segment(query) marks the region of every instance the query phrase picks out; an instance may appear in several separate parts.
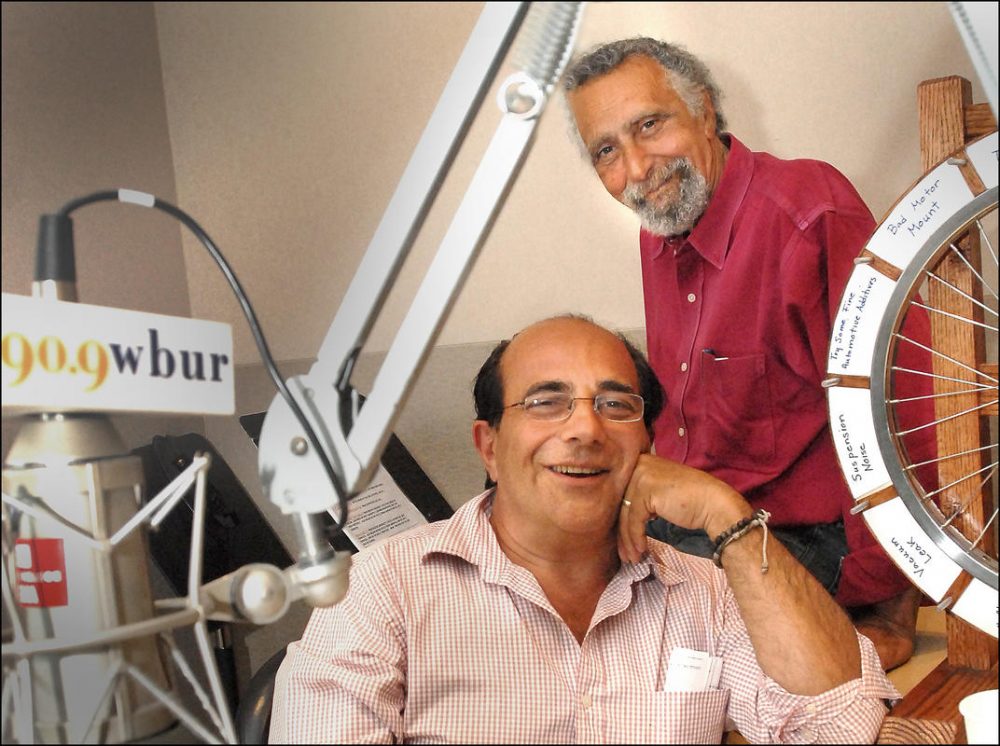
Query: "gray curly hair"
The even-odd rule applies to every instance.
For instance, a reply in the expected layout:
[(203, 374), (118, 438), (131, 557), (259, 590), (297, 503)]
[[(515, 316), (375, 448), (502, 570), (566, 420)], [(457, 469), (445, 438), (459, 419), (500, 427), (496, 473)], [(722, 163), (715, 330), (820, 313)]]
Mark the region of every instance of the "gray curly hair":
[(707, 67), (698, 59), (682, 47), (646, 37), (636, 37), (602, 44), (588, 51), (572, 62), (562, 78), (562, 87), (567, 94), (590, 80), (604, 75), (615, 69), (628, 57), (642, 55), (653, 59), (663, 67), (672, 86), (693, 114), (700, 114), (703, 110), (702, 92), (708, 94), (716, 115), (716, 133), (721, 135), (726, 129), (726, 120), (720, 106), (721, 92)]

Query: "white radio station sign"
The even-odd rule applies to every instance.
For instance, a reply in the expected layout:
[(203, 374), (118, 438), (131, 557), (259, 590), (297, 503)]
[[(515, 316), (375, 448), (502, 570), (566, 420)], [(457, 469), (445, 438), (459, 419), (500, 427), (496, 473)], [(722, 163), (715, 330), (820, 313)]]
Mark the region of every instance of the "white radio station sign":
[(232, 414), (235, 410), (232, 333), (229, 324), (3, 293), (2, 300), (2, 401), (5, 414), (54, 411), (158, 412), (180, 414)]

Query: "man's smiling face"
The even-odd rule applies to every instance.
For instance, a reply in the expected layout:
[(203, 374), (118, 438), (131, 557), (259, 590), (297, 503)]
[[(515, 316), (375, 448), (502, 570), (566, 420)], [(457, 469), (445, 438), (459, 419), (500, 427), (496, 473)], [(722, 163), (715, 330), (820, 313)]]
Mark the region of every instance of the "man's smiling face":
[(703, 212), (721, 175), (724, 159), (715, 128), (715, 112), (708, 97), (704, 95), (700, 112), (693, 112), (670, 84), (666, 71), (654, 59), (639, 54), (628, 58), (610, 72), (585, 83), (567, 95), (579, 132), (596, 172), (610, 194), (637, 212), (648, 230), (661, 235), (677, 235), (690, 230)]
[[(611, 530), (617, 518), (620, 503), (640, 453), (650, 450), (649, 438), (643, 421), (615, 422), (603, 418), (594, 410), (592, 401), (579, 400), (568, 419), (560, 422), (539, 421), (516, 405), (505, 410), (496, 429), (479, 420), (474, 427), (475, 442), (488, 471), (498, 483), (493, 512), (528, 526), (572, 534), (605, 533)], [(583, 320), (560, 317), (536, 324), (515, 336), (499, 364), (505, 407), (522, 401), (529, 396), (563, 391), (575, 397), (592, 397), (613, 392), (640, 393), (637, 372), (628, 350), (614, 334)]]

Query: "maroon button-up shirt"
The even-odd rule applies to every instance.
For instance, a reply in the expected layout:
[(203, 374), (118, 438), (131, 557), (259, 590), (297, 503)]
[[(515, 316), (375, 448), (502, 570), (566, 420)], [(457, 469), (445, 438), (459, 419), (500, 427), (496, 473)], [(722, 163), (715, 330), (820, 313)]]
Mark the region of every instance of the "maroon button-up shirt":
[[(784, 161), (765, 153), (754, 153), (732, 136), (722, 177), (702, 218), (689, 235), (666, 239), (642, 231), (640, 241), (649, 358), (667, 393), (667, 404), (656, 425), (656, 453), (709, 472), (736, 488), (754, 505), (772, 512), (772, 525), (827, 523), (843, 518), (850, 551), (843, 564), (837, 599), (846, 606), (872, 603), (896, 595), (909, 585), (868, 531), (861, 517), (848, 513), (853, 502), (838, 464), (829, 427), (826, 396), (823, 387), (832, 322), (856, 257), (876, 227), (872, 215), (849, 181), (831, 165), (813, 160)], [(919, 339), (930, 338), (925, 316), (923, 329), (906, 328)], [(928, 369), (927, 361), (915, 360), (922, 351), (913, 347), (911, 365)], [(913, 412), (924, 423), (934, 418), (924, 412)]]

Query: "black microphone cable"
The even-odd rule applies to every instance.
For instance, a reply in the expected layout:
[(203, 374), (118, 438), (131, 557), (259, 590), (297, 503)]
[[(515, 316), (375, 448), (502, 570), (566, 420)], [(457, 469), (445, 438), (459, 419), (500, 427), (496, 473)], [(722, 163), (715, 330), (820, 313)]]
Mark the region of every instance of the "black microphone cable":
[(218, 265), (233, 291), (248, 323), (262, 360), (276, 387), (301, 425), (308, 439), (318, 456), (337, 497), (340, 517), (334, 520), (334, 532), (340, 532), (346, 523), (348, 514), (347, 499), (336, 476), (335, 470), (310, 423), (289, 390), (276, 365), (253, 308), (234, 271), (205, 230), (189, 215), (179, 208), (150, 194), (132, 190), (120, 189), (97, 192), (68, 202), (56, 214), (42, 216), (35, 280), (56, 279), (75, 279), (75, 263), (70, 213), (84, 206), (103, 201), (115, 201), (158, 209), (176, 218), (198, 238)]

